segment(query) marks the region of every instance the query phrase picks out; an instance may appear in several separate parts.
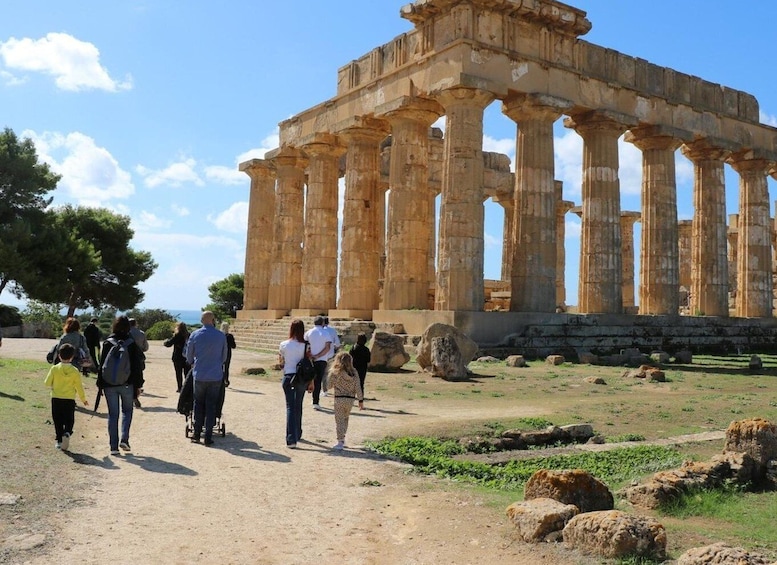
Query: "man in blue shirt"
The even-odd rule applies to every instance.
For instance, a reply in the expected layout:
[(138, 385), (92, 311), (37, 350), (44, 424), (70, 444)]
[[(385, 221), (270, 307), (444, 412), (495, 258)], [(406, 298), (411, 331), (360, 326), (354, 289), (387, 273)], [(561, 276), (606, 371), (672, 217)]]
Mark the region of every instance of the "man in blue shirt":
[(212, 434), (219, 402), (223, 377), (223, 365), (227, 356), (227, 346), (226, 335), (215, 328), (215, 315), (209, 311), (204, 311), (201, 317), (202, 327), (191, 334), (186, 347), (186, 360), (192, 367), (194, 389), (193, 393), (194, 428), (191, 442), (199, 443), (204, 424), (205, 431), (204, 438), (204, 443), (207, 447), (213, 443)]

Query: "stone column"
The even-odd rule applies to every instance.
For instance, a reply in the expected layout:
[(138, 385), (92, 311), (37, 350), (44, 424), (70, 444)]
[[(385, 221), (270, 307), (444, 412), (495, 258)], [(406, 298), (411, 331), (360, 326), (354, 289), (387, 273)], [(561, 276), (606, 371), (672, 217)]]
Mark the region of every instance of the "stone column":
[(771, 165), (769, 161), (751, 156), (735, 155), (729, 161), (740, 176), (739, 197), (737, 282), (736, 316), (741, 317), (767, 318), (772, 316), (773, 284), (772, 280), (770, 218), (768, 189), (766, 177)]
[(304, 235), (304, 190), (306, 161), (299, 150), (292, 147), (285, 147), (272, 159), (277, 172), (277, 180), (273, 257), (268, 299), (268, 310), (273, 317), (282, 317), (299, 306), (301, 284), (302, 246)]
[(484, 272), (484, 245), (483, 130), (483, 115), (485, 107), (495, 98), (493, 94), (478, 89), (454, 88), (440, 93), (437, 98), (445, 109), (446, 121), (438, 254), (438, 268), (435, 298), (435, 309), (447, 311), (483, 311), (485, 298), (483, 276)]
[(737, 290), (737, 275), (738, 253), (738, 214), (730, 214), (728, 217), (729, 221), (727, 231), (727, 260), (729, 277), (728, 278), (729, 285), (728, 286), (730, 295), (729, 304), (729, 312), (732, 308), (731, 300), (736, 300)]
[(692, 243), (693, 239), (693, 220), (680, 220), (678, 223), (678, 247), (679, 269), (679, 285), (681, 290), (685, 289), (685, 299), (684, 301), (681, 293), (681, 308), (687, 308), (687, 313), (693, 315), (694, 311), (690, 309), (690, 298), (692, 275), (693, 247)]
[(683, 145), (683, 154), (693, 162), (693, 226), (691, 236), (691, 260), (690, 313), (694, 316), (728, 316), (729, 268), (727, 244), (728, 240), (726, 225), (726, 183), (724, 171), (724, 162), (731, 153), (721, 148), (713, 147), (706, 139)]
[(292, 316), (299, 317), (327, 313), (336, 306), (337, 292), (338, 257), (338, 196), (339, 160), (345, 149), (334, 135), (327, 133), (317, 133), (300, 146), (309, 159), (307, 192), (305, 202), (304, 242), (301, 275), (301, 290), (298, 308), (292, 311)]
[(508, 195), (502, 195), (494, 196), (492, 200), (503, 208), (504, 215), (503, 230), (502, 258), (501, 265), (501, 281), (511, 281), (513, 250), (513, 237), (514, 215), (515, 206), (513, 193)]
[(553, 124), (570, 105), (568, 102), (544, 95), (520, 95), (506, 100), (503, 105), (503, 112), (518, 124), (516, 145), (515, 208), (513, 231), (513, 253), (511, 277), (511, 311), (528, 312), (555, 312), (557, 304), (556, 295), (556, 258), (557, 248), (556, 199), (553, 138)]
[(244, 294), (243, 309), (237, 315), (242, 318), (241, 312), (266, 309), (268, 305), (268, 295), (273, 248), (273, 224), (275, 209), (275, 168), (269, 160), (259, 159), (252, 159), (239, 164), (239, 170), (249, 175), (251, 179), (249, 202), (244, 284)]
[(557, 190), (556, 217), (556, 236), (557, 240), (556, 251), (556, 273), (555, 288), (556, 306), (566, 312), (566, 300), (565, 277), (566, 262), (565, 243), (565, 230), (566, 214), (575, 206), (573, 201), (569, 201), (561, 200), (561, 182), (556, 180)]
[(414, 98), (400, 101), (383, 115), (390, 122), (392, 139), (389, 181), (389, 199), (387, 256), (383, 296), (383, 310), (428, 309), (429, 269), (429, 241), (432, 236), (433, 211), (430, 207), (428, 180), (428, 129), (439, 117), (442, 111), (437, 103), (429, 100)]
[(361, 119), (356, 126), (343, 130), (340, 134), (347, 144), (347, 148), (342, 236), (342, 248), (339, 297), (337, 311), (330, 311), (331, 317), (371, 320), (373, 311), (379, 308), (380, 257), (383, 251), (382, 246), (383, 238), (381, 232), (383, 222), (381, 216), (385, 207), (381, 203), (384, 193), (379, 190), (380, 172), (380, 143), (388, 134), (388, 125), (379, 120)]
[(676, 182), (674, 153), (682, 142), (658, 127), (641, 127), (630, 130), (625, 139), (638, 147), (642, 152), (642, 231), (640, 257), (640, 276), (639, 303), (640, 313), (644, 315), (660, 315), (679, 314), (679, 273)]
[(623, 313), (621, 240), (620, 223), (620, 187), (618, 173), (618, 137), (629, 127), (623, 123), (626, 117), (614, 117), (604, 112), (590, 112), (565, 119), (565, 126), (574, 128), (584, 139), (583, 159), (582, 216), (578, 311), (582, 313)]
[(634, 313), (635, 303), (634, 248), (634, 242), (633, 229), (634, 223), (640, 220), (641, 216), (640, 212), (628, 211), (621, 212), (621, 235), (622, 275), (623, 303), (624, 311), (628, 313)]

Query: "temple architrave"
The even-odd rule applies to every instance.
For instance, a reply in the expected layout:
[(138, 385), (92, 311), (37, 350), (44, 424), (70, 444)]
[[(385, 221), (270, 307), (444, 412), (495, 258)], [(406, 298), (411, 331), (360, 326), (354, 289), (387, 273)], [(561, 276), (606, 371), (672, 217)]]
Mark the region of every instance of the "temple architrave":
[[(283, 316), (328, 313), (330, 317), (402, 323), (410, 334), (437, 320), (454, 324), (485, 343), (511, 324), (483, 317), (508, 314), (484, 312), (484, 200), (491, 198), (503, 207), (505, 220), (502, 277), (510, 291), (510, 313), (554, 314), (564, 302), (563, 217), (574, 205), (564, 200), (555, 178), (553, 126), (559, 119), (583, 138), (581, 238), (577, 314), (633, 315), (637, 295), (640, 315), (673, 316), (684, 306), (690, 314), (729, 317), (729, 253), (723, 169), (727, 163), (739, 174), (739, 212), (735, 230), (735, 317), (772, 318), (772, 221), (769, 213), (768, 174), (777, 178), (777, 129), (759, 122), (759, 104), (752, 95), (583, 41), (591, 26), (585, 12), (553, 0), (420, 0), (402, 7), (400, 13), (414, 28), (339, 69), (335, 96), (280, 123), (280, 147), (239, 167), (251, 177), (244, 305), (238, 319), (276, 319)], [(618, 139), (623, 136), (643, 152), (642, 210), (623, 213), (620, 204)], [(493, 102), (517, 125), (515, 174), (510, 173), (508, 157), (483, 152), (483, 114)], [(678, 223), (675, 155), (678, 150), (694, 164), (694, 216), (689, 230)], [(639, 288), (634, 287), (633, 222), (641, 221)], [(337, 233), (338, 181), (344, 175), (345, 193), (341, 234)], [(690, 305), (681, 304), (680, 288), (687, 279)], [(430, 127), (443, 115), (446, 120), (445, 134)], [(680, 267), (680, 239), (690, 264)], [(439, 225), (435, 220), (435, 199), (440, 196)]]

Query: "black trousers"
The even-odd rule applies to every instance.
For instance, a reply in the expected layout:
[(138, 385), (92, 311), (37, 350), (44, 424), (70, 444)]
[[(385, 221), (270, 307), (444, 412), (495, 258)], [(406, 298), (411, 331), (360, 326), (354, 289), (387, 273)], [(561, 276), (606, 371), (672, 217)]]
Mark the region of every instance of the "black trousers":
[(51, 398), (52, 417), (55, 429), (56, 441), (61, 442), (63, 435), (66, 433), (72, 434), (73, 430), (75, 410), (76, 404), (74, 399), (69, 399)]
[(189, 367), (185, 359), (173, 359), (173, 363), (174, 367), (178, 390), (179, 392), (182, 388), (183, 380), (184, 376), (188, 371)]
[(327, 367), (327, 361), (320, 361), (316, 360), (318, 361), (314, 361), (314, 366), (316, 370), (316, 375), (314, 380), (313, 403), (314, 405), (319, 404), (321, 390), (322, 388), (323, 379), (326, 373)]

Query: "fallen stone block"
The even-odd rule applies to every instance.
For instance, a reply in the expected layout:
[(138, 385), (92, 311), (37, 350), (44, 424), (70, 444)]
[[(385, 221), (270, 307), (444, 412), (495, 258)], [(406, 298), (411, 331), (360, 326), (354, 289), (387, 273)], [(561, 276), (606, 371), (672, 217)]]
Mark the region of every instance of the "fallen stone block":
[(516, 528), (518, 534), (525, 542), (541, 542), (551, 533), (561, 531), (570, 519), (579, 513), (578, 508), (571, 504), (565, 504), (549, 498), (538, 498), (536, 499), (513, 503), (506, 511), (508, 517)]
[(578, 514), (570, 519), (563, 531), (564, 542), (586, 554), (610, 558), (634, 556), (655, 559), (665, 559), (667, 538), (665, 528), (654, 519), (629, 515), (617, 510), (610, 510)]

